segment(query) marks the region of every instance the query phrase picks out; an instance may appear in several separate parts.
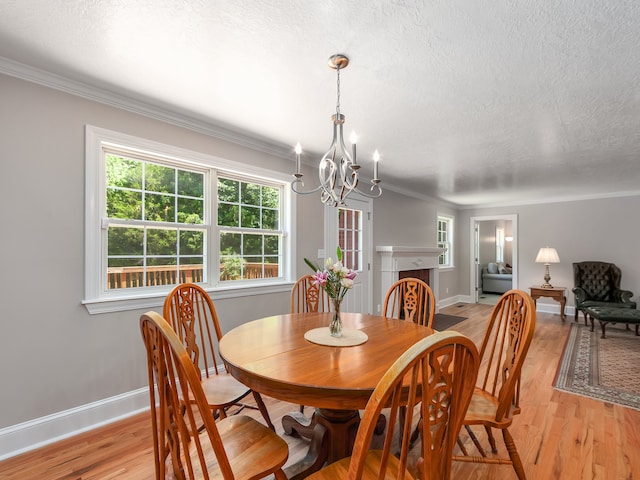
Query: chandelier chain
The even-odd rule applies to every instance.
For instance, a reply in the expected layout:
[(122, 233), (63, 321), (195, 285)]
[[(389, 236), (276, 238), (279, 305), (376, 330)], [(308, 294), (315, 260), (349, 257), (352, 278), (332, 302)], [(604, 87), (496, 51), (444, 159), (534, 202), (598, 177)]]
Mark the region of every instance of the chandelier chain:
[(338, 119), (340, 115), (340, 67), (338, 66), (336, 70), (337, 70), (337, 95), (336, 112)]

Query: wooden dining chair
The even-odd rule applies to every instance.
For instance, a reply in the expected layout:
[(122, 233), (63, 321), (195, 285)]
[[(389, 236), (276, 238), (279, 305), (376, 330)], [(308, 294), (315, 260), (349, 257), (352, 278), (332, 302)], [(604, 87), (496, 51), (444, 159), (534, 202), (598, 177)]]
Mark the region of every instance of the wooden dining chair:
[[(508, 429), (512, 422), (513, 415), (520, 412), (519, 399), (519, 387), (522, 369), (534, 332), (536, 320), (535, 304), (528, 293), (518, 290), (511, 290), (503, 294), (492, 310), (480, 351), (484, 371), (479, 375), (481, 382), (475, 389), (463, 423), (473, 443), (480, 453), (481, 457), (469, 455), (462, 441), (457, 442), (463, 454), (455, 456), (453, 460), (479, 463), (512, 465), (518, 478), (524, 480), (526, 477), (522, 463), (512, 436)], [(498, 453), (492, 429), (501, 430), (504, 442), (509, 458), (488, 457), (470, 426), (479, 425), (484, 426), (493, 455)]]
[(304, 275), (298, 279), (291, 290), (290, 299), (290, 313), (296, 313), (319, 312), (330, 312), (330, 299), (325, 290), (321, 286), (313, 284), (313, 275)]
[[(313, 283), (313, 275), (308, 274), (299, 278), (294, 285), (291, 291), (290, 298), (290, 313), (330, 312), (330, 299), (325, 290), (320, 286)], [(304, 405), (300, 405), (300, 412), (304, 414)]]
[[(244, 415), (229, 416), (216, 422), (210, 412), (209, 402), (202, 387), (199, 370), (192, 363), (189, 353), (167, 321), (156, 312), (149, 312), (142, 315), (140, 321), (142, 336), (146, 348), (156, 480), (171, 478), (188, 480), (197, 479), (257, 479), (272, 475), (278, 480), (287, 478), (281, 468), (288, 458), (288, 444), (272, 431), (252, 418)], [(201, 434), (196, 433), (201, 422), (205, 425)], [(188, 398), (188, 402), (181, 401)]]
[[(389, 289), (386, 294), (383, 306), (383, 315), (386, 317), (409, 320), (424, 326), (432, 327), (435, 314), (435, 297), (431, 289), (425, 281), (411, 277), (406, 277), (395, 282)], [(400, 411), (400, 425), (404, 425), (404, 417), (407, 411), (406, 407), (402, 407)], [(413, 442), (417, 438), (419, 430), (415, 429), (412, 435)]]
[(205, 290), (196, 284), (186, 283), (176, 286), (164, 300), (163, 316), (167, 319), (187, 350), (192, 361), (200, 373), (203, 388), (213, 414), (225, 418), (230, 407), (238, 405), (240, 411), (244, 407), (257, 408), (240, 403), (249, 393), (253, 393), (256, 404), (269, 428), (275, 431), (266, 407), (259, 393), (252, 390), (232, 377), (217, 357), (217, 345), (222, 335), (216, 311), (212, 300)]
[(432, 327), (435, 313), (436, 302), (433, 292), (427, 283), (417, 278), (408, 277), (399, 280), (392, 285), (387, 292), (383, 306), (383, 315), (387, 317), (409, 320), (424, 326)]
[[(450, 478), (453, 449), (475, 384), (479, 361), (477, 348), (470, 339), (456, 332), (444, 331), (426, 337), (415, 344), (400, 356), (381, 378), (366, 406), (356, 437), (352, 455), (334, 463), (308, 477), (315, 480), (354, 479), (391, 479), (414, 478), (446, 480)], [(381, 449), (371, 450), (370, 447), (379, 416), (384, 408), (390, 418)], [(406, 404), (417, 405), (420, 411), (413, 415), (407, 415), (402, 429), (405, 433), (399, 436), (397, 431), (399, 407)], [(410, 452), (410, 433), (414, 422), (419, 424), (421, 435), (420, 448), (416, 447)]]

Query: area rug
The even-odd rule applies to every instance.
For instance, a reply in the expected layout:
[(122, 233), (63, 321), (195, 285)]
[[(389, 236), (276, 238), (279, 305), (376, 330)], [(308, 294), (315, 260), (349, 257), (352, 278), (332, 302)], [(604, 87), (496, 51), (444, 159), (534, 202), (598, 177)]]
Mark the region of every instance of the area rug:
[(635, 336), (634, 330), (626, 330), (624, 325), (607, 325), (607, 338), (602, 339), (598, 330), (591, 333), (590, 328), (578, 323), (572, 323), (563, 354), (559, 364), (554, 385), (556, 389), (640, 410), (640, 341), (640, 337)]
[(434, 330), (439, 331), (447, 330), (454, 325), (466, 319), (466, 317), (436, 313), (434, 317), (434, 321), (433, 326)]

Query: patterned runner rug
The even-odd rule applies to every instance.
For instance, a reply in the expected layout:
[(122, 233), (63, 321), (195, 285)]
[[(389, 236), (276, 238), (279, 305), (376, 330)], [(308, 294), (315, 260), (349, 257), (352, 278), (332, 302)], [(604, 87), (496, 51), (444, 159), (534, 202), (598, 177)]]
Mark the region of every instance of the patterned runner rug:
[(590, 328), (578, 323), (572, 323), (570, 332), (558, 368), (554, 385), (556, 389), (640, 410), (640, 340), (633, 328), (627, 331), (625, 325), (614, 325), (608, 324), (606, 329), (607, 339), (600, 338), (600, 329), (596, 328), (596, 332), (590, 332)]

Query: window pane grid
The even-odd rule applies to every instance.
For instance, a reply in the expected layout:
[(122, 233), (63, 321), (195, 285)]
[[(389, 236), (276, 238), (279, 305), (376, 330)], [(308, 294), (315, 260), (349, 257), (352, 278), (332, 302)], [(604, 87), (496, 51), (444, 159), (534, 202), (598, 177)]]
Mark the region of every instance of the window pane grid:
[[(106, 190), (107, 230), (106, 234), (107, 258), (106, 289), (134, 288), (175, 284), (186, 281), (207, 281), (204, 266), (206, 261), (205, 248), (207, 236), (207, 227), (204, 223), (205, 213), (204, 183), (205, 177), (203, 173), (131, 158), (111, 152), (106, 154), (107, 183)], [(182, 229), (179, 224), (203, 225), (202, 229)]]
[(282, 256), (281, 251), (281, 235), (246, 233), (241, 232), (221, 231), (220, 236), (220, 281), (247, 280), (259, 278), (268, 278), (281, 277)]
[(361, 247), (362, 223), (362, 212), (358, 210), (344, 209), (340, 209), (338, 215), (338, 243), (343, 253), (343, 265), (356, 271), (361, 271), (362, 267), (362, 251)]
[(442, 248), (446, 251), (439, 255), (438, 262), (440, 266), (452, 266), (451, 256), (452, 246), (452, 240), (451, 236), (453, 219), (446, 217), (438, 217), (437, 224), (437, 244), (438, 248)]
[(161, 229), (145, 226), (134, 228), (129, 226), (121, 227), (117, 224), (110, 224), (108, 230), (107, 289), (143, 287), (150, 286), (175, 284), (188, 281), (206, 282), (204, 247), (207, 231), (176, 229)]
[(282, 233), (278, 230), (280, 223), (280, 203), (281, 189), (269, 185), (221, 176), (218, 179), (218, 226), (224, 228), (220, 230), (220, 269), (219, 280), (225, 282), (230, 281), (282, 277)]

